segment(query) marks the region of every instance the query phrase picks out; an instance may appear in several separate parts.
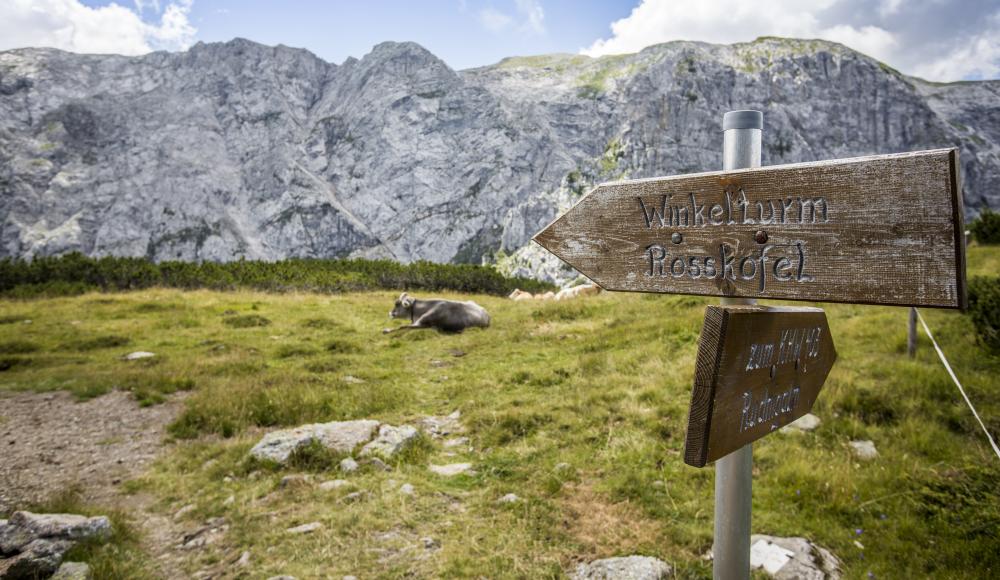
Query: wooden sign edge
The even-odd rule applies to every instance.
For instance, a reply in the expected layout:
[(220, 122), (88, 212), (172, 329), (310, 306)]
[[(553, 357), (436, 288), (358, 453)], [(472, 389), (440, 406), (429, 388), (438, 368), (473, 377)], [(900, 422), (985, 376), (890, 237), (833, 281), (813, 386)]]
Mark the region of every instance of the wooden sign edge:
[[(695, 378), (689, 408), (684, 457), (684, 462), (694, 467), (704, 467), (707, 463), (708, 446), (707, 435), (710, 431), (715, 399), (715, 384), (724, 344), (722, 339), (725, 335), (730, 315), (727, 310), (718, 306), (710, 305), (706, 307), (696, 360)], [(705, 417), (695, 417), (694, 410), (705, 408)], [(714, 333), (710, 336), (707, 331), (718, 327), (718, 333)], [(697, 361), (708, 360), (707, 364), (698, 367)], [(696, 403), (707, 398), (707, 404), (700, 406)]]
[(802, 298), (787, 297), (775, 298), (729, 294), (690, 292), (653, 292), (646, 290), (631, 290), (609, 289), (581, 272), (586, 278), (608, 292), (647, 293), (775, 300), (816, 303), (836, 303), (880, 306), (926, 308), (967, 311), (968, 305), (965, 235), (964, 204), (961, 185), (960, 154), (957, 147), (951, 147), (899, 153), (864, 156), (840, 159), (795, 163), (725, 171), (713, 171), (679, 175), (604, 182), (594, 186), (574, 204), (553, 219), (533, 236), (530, 240), (566, 263), (560, 256), (545, 244), (546, 232), (588, 198), (602, 188), (645, 182), (728, 174), (739, 174), (753, 171), (797, 168), (804, 166), (818, 166), (832, 164), (860, 163), (876, 159), (889, 159), (928, 155), (937, 155), (947, 153), (950, 167), (949, 179), (956, 264), (956, 297), (954, 305), (933, 305), (905, 302), (890, 304), (872, 301)]

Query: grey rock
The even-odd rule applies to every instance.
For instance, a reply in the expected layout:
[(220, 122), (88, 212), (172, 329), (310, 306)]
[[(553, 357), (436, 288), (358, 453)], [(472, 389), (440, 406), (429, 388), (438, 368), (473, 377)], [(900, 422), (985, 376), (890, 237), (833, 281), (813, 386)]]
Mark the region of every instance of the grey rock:
[(457, 410), (445, 416), (428, 416), (423, 418), (418, 422), (421, 429), (434, 438), (440, 438), (454, 433), (458, 433), (464, 430), (460, 421), (461, 415), (461, 411)]
[(251, 551), (243, 551), (240, 556), (236, 563), (236, 566), (241, 567), (246, 567), (250, 565), (251, 559)]
[(516, 503), (521, 500), (515, 493), (509, 493), (499, 498), (498, 503), (507, 504), (511, 504)]
[(277, 576), (273, 576), (268, 578), (267, 580), (297, 580), (297, 578), (293, 576), (287, 575), (281, 575)]
[(415, 495), (415, 489), (413, 485), (409, 483), (405, 483), (399, 487), (399, 492), (405, 495)]
[(359, 464), (352, 458), (349, 457), (342, 460), (339, 465), (340, 470), (345, 473), (351, 473), (357, 471), (359, 468)]
[(382, 425), (379, 429), (378, 436), (362, 448), (360, 456), (365, 457), (376, 456), (390, 458), (396, 455), (413, 442), (418, 436), (417, 429), (409, 425), (405, 425), (397, 427), (389, 425)]
[(359, 501), (364, 498), (365, 492), (361, 491), (357, 491), (348, 494), (343, 497), (344, 501), (348, 502), (352, 502)]
[(570, 576), (574, 580), (660, 580), (672, 577), (672, 569), (667, 563), (653, 557), (641, 556), (629, 556), (604, 559), (595, 561), (588, 564), (580, 564)]
[(468, 437), (455, 437), (443, 441), (443, 446), (446, 448), (450, 448), (469, 445), (470, 441)]
[(355, 420), (304, 425), (295, 428), (276, 431), (267, 434), (250, 450), (250, 455), (258, 459), (273, 461), (281, 464), (286, 463), (293, 452), (315, 441), (334, 451), (348, 453), (358, 446), (369, 441), (380, 424), (375, 420)]
[(11, 516), (6, 525), (0, 528), (0, 554), (10, 554), (27, 549), (24, 547), (36, 540), (65, 540), (73, 542), (87, 539), (104, 540), (111, 535), (111, 524), (106, 516), (89, 517), (73, 514), (40, 514), (24, 511), (17, 511)]
[(856, 441), (851, 441), (849, 444), (855, 457), (865, 461), (872, 460), (878, 457), (878, 453), (873, 442), (869, 440), (860, 440)]
[(392, 467), (390, 466), (380, 459), (376, 457), (371, 457), (364, 460), (365, 464), (370, 465), (373, 467), (382, 471), (392, 471)]
[(44, 539), (40, 538), (33, 540), (22, 546), (16, 554), (0, 561), (0, 578), (11, 579), (47, 577), (54, 573), (58, 568), (65, 553), (74, 546), (74, 542), (66, 539)]
[(136, 351), (126, 355), (122, 357), (123, 360), (128, 361), (132, 361), (156, 357), (155, 353), (150, 352), (146, 351)]
[(324, 491), (330, 491), (346, 487), (352, 484), (346, 480), (340, 479), (335, 480), (327, 481), (320, 484), (319, 488)]
[(51, 580), (90, 580), (92, 576), (90, 568), (88, 564), (80, 562), (63, 562), (51, 578)]
[(810, 413), (808, 413), (781, 428), (783, 432), (806, 432), (815, 430), (821, 422), (820, 418)]
[(323, 528), (323, 524), (319, 522), (313, 522), (304, 524), (287, 529), (286, 532), (290, 534), (309, 534), (317, 531)]
[(841, 576), (839, 560), (826, 549), (816, 545), (804, 538), (796, 537), (784, 538), (765, 535), (752, 535), (751, 540), (751, 568), (761, 569), (771, 577), (780, 580), (838, 580)]
[(292, 474), (283, 476), (279, 482), (279, 487), (281, 488), (298, 487), (307, 485), (312, 482), (312, 476), (309, 474)]
[(459, 475), (471, 475), (475, 473), (472, 469), (472, 464), (468, 463), (453, 463), (455, 464), (438, 465), (432, 464), (428, 467), (430, 471), (438, 475), (446, 477), (453, 477)]
[(0, 240), (0, 255), (25, 257), (80, 251), (86, 254), (215, 261), (255, 258), (370, 256), (414, 260), (477, 262), (499, 249), (515, 254), (508, 268), (568, 282), (576, 275), (526, 242), (594, 183), (622, 177), (645, 177), (719, 169), (722, 114), (736, 104), (765, 111), (763, 165), (959, 145), (966, 209), (1000, 205), (1000, 101), (996, 97), (1000, 81), (931, 84), (894, 72), (877, 61), (838, 44), (823, 41), (767, 38), (725, 46), (679, 41), (648, 47), (639, 53), (594, 59), (573, 54), (507, 59), (491, 66), (456, 72), (416, 43), (382, 43), (362, 58), (331, 64), (302, 49), (263, 46), (243, 39), (133, 57), (76, 54), (29, 47), (0, 53)]

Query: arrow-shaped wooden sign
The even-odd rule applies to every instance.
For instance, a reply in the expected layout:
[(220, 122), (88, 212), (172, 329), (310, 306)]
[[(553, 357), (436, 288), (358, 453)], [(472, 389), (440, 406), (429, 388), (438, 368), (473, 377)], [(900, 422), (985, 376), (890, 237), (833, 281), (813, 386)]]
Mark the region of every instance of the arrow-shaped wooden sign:
[(685, 449), (685, 462), (692, 466), (701, 467), (750, 443), (809, 412), (837, 356), (824, 310), (816, 308), (741, 306), (708, 306), (698, 350)]
[(533, 239), (607, 290), (694, 294), (740, 297), (960, 308), (966, 307), (963, 213), (957, 149), (927, 151), (608, 183), (597, 187)]

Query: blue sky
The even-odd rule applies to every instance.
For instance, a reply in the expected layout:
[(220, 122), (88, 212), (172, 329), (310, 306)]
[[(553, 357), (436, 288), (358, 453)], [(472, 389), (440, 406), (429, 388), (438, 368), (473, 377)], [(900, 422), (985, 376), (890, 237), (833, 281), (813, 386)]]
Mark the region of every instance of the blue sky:
[(44, 46), (79, 52), (138, 55), (154, 50), (184, 50), (196, 41), (215, 42), (240, 37), (271, 45), (280, 44), (305, 48), (337, 64), (349, 56), (360, 57), (381, 41), (416, 41), (457, 69), (492, 64), (507, 56), (565, 52), (598, 55), (638, 51), (652, 44), (674, 40), (695, 40), (717, 43), (748, 41), (764, 35), (827, 39), (840, 42), (885, 62), (907, 74), (940, 81), (1000, 77), (1000, 0), (677, 0), (614, 0), (589, 2), (562, 0), (373, 0), (369, 1), (239, 0), (1, 0), (0, 5), (0, 50), (30, 46)]

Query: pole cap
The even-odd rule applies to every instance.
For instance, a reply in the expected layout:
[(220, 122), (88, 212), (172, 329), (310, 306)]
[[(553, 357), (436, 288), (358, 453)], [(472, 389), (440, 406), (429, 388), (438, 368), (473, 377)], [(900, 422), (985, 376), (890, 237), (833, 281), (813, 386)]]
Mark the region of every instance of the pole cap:
[(762, 112), (754, 110), (739, 110), (735, 111), (730, 111), (725, 113), (723, 119), (723, 130), (738, 129), (763, 129), (763, 116)]

